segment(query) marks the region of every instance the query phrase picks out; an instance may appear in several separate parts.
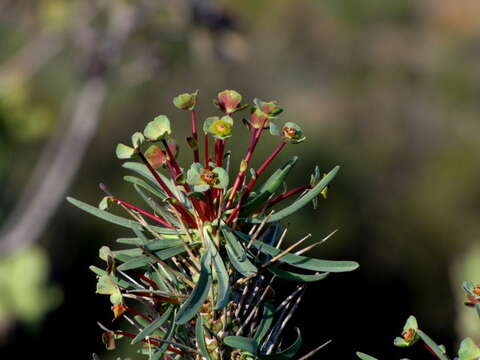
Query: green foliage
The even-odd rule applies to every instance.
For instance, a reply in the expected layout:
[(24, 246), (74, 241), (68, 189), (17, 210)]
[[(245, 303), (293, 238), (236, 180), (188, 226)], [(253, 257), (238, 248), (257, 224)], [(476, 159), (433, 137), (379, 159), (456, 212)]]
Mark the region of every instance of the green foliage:
[(30, 326), (34, 325), (44, 316), (46, 312), (51, 310), (58, 306), (62, 298), (62, 292), (55, 286), (47, 286), (47, 282), (49, 271), (49, 266), (48, 259), (45, 252), (41, 248), (33, 247), (21, 250), (9, 256), (0, 258), (0, 324), (9, 320), (12, 316), (18, 320)]
[[(282, 187), (298, 159), (294, 157), (262, 181), (264, 171), (287, 144), (304, 142), (303, 130), (295, 123), (286, 123), (280, 130), (273, 122), (283, 110), (274, 102), (255, 101), (246, 124), (250, 134), (250, 140), (238, 172), (232, 175), (227, 172), (230, 164), (224, 163), (227, 143), (232, 136), (233, 115), (247, 106), (241, 104), (242, 96), (232, 89), (219, 93), (215, 103), (224, 115), (207, 117), (202, 130), (215, 138), (212, 152), (206, 136), (203, 149), (208, 149), (201, 160), (196, 135), (197, 122), (195, 108), (198, 93), (178, 95), (172, 102), (178, 109), (191, 111), (192, 137), (188, 140), (193, 152), (193, 163), (188, 167), (181, 167), (176, 160), (177, 144), (169, 140), (172, 133), (169, 119), (163, 114), (148, 123), (143, 133), (137, 132), (132, 135), (132, 146), (117, 145), (117, 157), (121, 159), (135, 158), (143, 162), (126, 162), (122, 166), (138, 175), (124, 177), (147, 205), (146, 209), (117, 198), (101, 185), (106, 194), (98, 208), (69, 197), (69, 202), (92, 215), (133, 231), (134, 237), (117, 239), (127, 248), (112, 251), (107, 246), (100, 249), (99, 256), (107, 265), (105, 271), (95, 266), (89, 268), (98, 276), (97, 293), (109, 296), (113, 313), (120, 330), (111, 330), (103, 326), (103, 339), (108, 349), (115, 349), (115, 342), (124, 337), (131, 338), (132, 345), (143, 344), (138, 351), (152, 359), (173, 359), (180, 355), (182, 359), (242, 359), (287, 360), (296, 356), (302, 344), (300, 330), (296, 328), (296, 339), (288, 346), (282, 339), (288, 329), (286, 325), (305, 291), (306, 284), (325, 279), (329, 274), (352, 271), (358, 268), (358, 263), (350, 261), (319, 260), (291, 252), (307, 238), (284, 250), (280, 246), (284, 235), (278, 221), (294, 213), (319, 197), (339, 171), (338, 165), (323, 177), (306, 183), (299, 191), (288, 192)], [(258, 142), (270, 125), (272, 134), (280, 135), (280, 144), (257, 170), (251, 169), (252, 175), (247, 184), (247, 170)], [(282, 301), (274, 296), (268, 296), (273, 286), (283, 280), (297, 284), (292, 294)], [(292, 198), (298, 193), (299, 197), (272, 216), (269, 208), (286, 199)], [(116, 205), (129, 215), (129, 219), (109, 212)], [(320, 244), (334, 233), (309, 246)]]

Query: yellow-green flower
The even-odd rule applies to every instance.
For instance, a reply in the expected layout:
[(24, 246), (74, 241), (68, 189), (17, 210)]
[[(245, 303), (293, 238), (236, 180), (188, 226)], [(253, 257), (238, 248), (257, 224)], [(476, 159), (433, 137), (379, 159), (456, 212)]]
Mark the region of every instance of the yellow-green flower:
[(223, 116), (222, 118), (216, 117), (210, 117), (205, 120), (203, 128), (205, 132), (210, 134), (217, 138), (221, 139), (225, 139), (230, 137), (232, 133), (233, 125), (233, 119), (229, 116)]

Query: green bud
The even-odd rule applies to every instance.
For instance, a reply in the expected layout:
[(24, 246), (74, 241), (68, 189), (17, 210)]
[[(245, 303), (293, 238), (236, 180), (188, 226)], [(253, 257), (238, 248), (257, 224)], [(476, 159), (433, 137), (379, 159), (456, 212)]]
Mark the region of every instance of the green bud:
[(173, 99), (173, 104), (179, 109), (186, 110), (190, 110), (190, 111), (194, 110), (196, 103), (196, 99), (198, 94), (198, 90), (193, 93), (184, 93), (177, 96)]

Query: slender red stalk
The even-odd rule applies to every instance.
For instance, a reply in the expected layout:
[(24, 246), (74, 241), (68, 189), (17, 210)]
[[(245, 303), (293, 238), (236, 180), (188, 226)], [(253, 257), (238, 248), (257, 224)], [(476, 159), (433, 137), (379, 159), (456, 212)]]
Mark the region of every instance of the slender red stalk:
[(129, 307), (127, 307), (126, 310), (132, 314), (136, 316), (140, 316), (141, 317), (145, 320), (151, 323), (153, 321), (145, 315)]
[(209, 136), (206, 132), (204, 138), (204, 143), (205, 161), (205, 168), (209, 169), (209, 164), (210, 160), (209, 155)]
[(244, 193), (239, 200), (233, 212), (232, 212), (227, 220), (227, 224), (231, 223), (235, 218), (238, 214), (240, 210), (241, 204), (245, 201), (255, 185), (258, 178), (265, 170), (286, 145), (286, 142), (282, 141), (273, 152), (260, 166), (255, 172), (255, 176), (252, 177), (247, 186)]
[(200, 162), (200, 159), (198, 147), (198, 140), (197, 127), (196, 114), (195, 110), (192, 110), (191, 113), (191, 120), (192, 132), (192, 136), (195, 141), (197, 143), (197, 147), (198, 148), (194, 149), (194, 162)]
[(237, 191), (244, 179), (248, 166), (248, 164), (252, 157), (255, 150), (257, 144), (264, 130), (266, 122), (267, 122), (268, 118), (265, 118), (263, 122), (262, 121), (262, 125), (259, 129), (253, 128), (251, 130), (251, 134), (249, 146), (246, 154), (243, 160), (246, 166), (244, 170), (239, 172), (233, 186), (228, 200), (225, 208), (228, 209), (231, 205)]
[(136, 206), (125, 201), (115, 198), (113, 198), (113, 201), (117, 202), (117, 203), (135, 211), (151, 219), (156, 221), (166, 227), (171, 228), (169, 229), (174, 229), (173, 225), (168, 222), (164, 219), (151, 213)]
[(312, 188), (311, 187), (310, 185), (303, 185), (305, 186), (300, 186), (291, 190), (272, 199), (268, 202), (266, 209), (267, 209), (273, 206), (279, 202), (304, 191)]
[(174, 178), (181, 173), (181, 170), (175, 157), (171, 151), (170, 147), (168, 145), (167, 141), (163, 139), (162, 142), (164, 146), (166, 151), (169, 158), (169, 161), (175, 170), (176, 173), (172, 173), (173, 177)]
[(181, 205), (176, 197), (170, 189), (161, 178), (155, 169), (151, 165), (149, 162), (140, 151), (138, 154), (151, 173), (162, 188), (168, 196), (176, 200), (177, 201), (173, 205), (180, 213), (189, 226), (196, 227), (196, 223), (194, 219), (190, 213)]
[(142, 274), (138, 274), (137, 276), (142, 280), (149, 284), (153, 289), (157, 290), (159, 289), (157, 284), (153, 281), (144, 275)]
[(222, 166), (223, 153), (224, 151), (225, 140), (217, 139), (215, 139), (215, 150), (216, 166)]
[(424, 346), (436, 359), (440, 360), (440, 359), (435, 353), (428, 345), (424, 344)]

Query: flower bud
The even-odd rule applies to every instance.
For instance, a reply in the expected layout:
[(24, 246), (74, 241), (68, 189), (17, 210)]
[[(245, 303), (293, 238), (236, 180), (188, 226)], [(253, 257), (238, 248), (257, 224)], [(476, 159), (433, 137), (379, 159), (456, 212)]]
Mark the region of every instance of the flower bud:
[(173, 104), (179, 109), (186, 110), (190, 110), (190, 111), (194, 110), (196, 103), (196, 99), (198, 94), (198, 90), (193, 93), (184, 93), (177, 96), (173, 99)]

